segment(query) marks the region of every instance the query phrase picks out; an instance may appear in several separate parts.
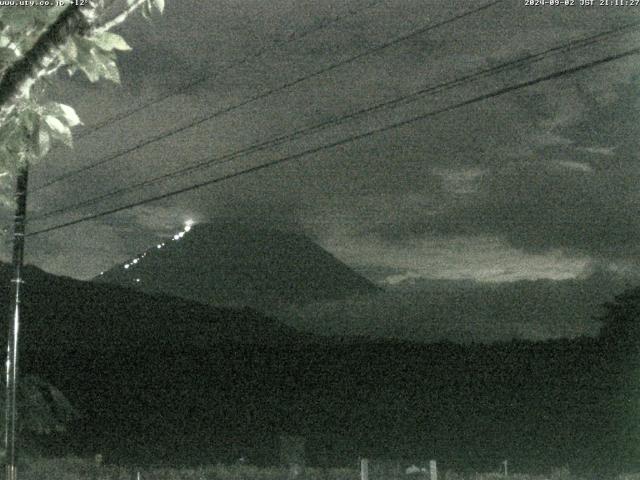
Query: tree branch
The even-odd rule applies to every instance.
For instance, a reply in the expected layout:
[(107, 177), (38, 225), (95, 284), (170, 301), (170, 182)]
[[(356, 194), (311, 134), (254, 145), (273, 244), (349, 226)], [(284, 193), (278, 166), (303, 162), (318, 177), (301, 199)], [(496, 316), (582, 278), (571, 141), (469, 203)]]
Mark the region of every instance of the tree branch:
[[(93, 7), (87, 6), (77, 6), (72, 2), (59, 16), (39, 37), (31, 49), (20, 59), (6, 69), (0, 83), (0, 119), (4, 117), (14, 106), (17, 99), (28, 90), (43, 73), (55, 58), (57, 50), (74, 34), (78, 33), (82, 34), (90, 28), (90, 23), (87, 17)], [(92, 2), (86, 2), (89, 6)]]
[(137, 0), (130, 5), (114, 18), (100, 25), (97, 25), (92, 29), (94, 33), (102, 33), (108, 31), (124, 22), (128, 17), (132, 13), (139, 8), (144, 4), (146, 0)]
[[(74, 1), (66, 8), (62, 12), (56, 20), (42, 33), (33, 46), (24, 56), (5, 70), (0, 82), (0, 123), (15, 108), (16, 100), (22, 95), (26, 94), (37, 80), (42, 77), (58, 70), (59, 66), (48, 68), (58, 55), (58, 51), (73, 34), (90, 35), (107, 31), (125, 21), (131, 13), (142, 6), (145, 0), (136, 0), (114, 18), (100, 25), (94, 24), (96, 16), (94, 2), (85, 2), (81, 5), (76, 5)], [(115, 0), (111, 0), (106, 3), (115, 3)]]

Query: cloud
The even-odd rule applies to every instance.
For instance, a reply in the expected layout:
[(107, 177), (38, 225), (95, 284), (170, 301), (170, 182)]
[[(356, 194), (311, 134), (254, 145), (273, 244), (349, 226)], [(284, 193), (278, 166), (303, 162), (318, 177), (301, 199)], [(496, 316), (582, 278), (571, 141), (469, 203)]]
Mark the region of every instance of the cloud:
[[(373, 236), (390, 245), (437, 238), (463, 237), (468, 238), (488, 236), (502, 240), (510, 247), (529, 253), (561, 251), (573, 256), (613, 261), (639, 259), (640, 221), (636, 214), (639, 191), (637, 187), (638, 118), (635, 105), (640, 85), (627, 85), (624, 80), (618, 86), (616, 99), (604, 104), (586, 106), (559, 127), (553, 138), (565, 140), (541, 143), (536, 129), (530, 130), (511, 143), (512, 147), (502, 147), (481, 156), (475, 155), (469, 145), (467, 158), (461, 151), (454, 167), (436, 167), (432, 171), (444, 181), (440, 190), (422, 191), (423, 201), (440, 206), (426, 214), (421, 210), (399, 207), (394, 221), (370, 225), (360, 231), (362, 238)], [(458, 198), (446, 196), (447, 192), (466, 192)], [(542, 116), (556, 117), (550, 106)], [(465, 176), (464, 172), (482, 172), (482, 175)], [(476, 150), (485, 152), (480, 138)], [(581, 146), (597, 143), (608, 147)]]
[(404, 282), (410, 281), (421, 278), (423, 276), (415, 272), (408, 271), (402, 274), (391, 275), (385, 278), (384, 283), (391, 285), (396, 285), (400, 284)]
[[(492, 238), (502, 243), (501, 251), (511, 259), (514, 249), (528, 254), (560, 251), (565, 257), (598, 256), (621, 258), (635, 255), (636, 221), (630, 213), (637, 199), (633, 180), (639, 144), (637, 59), (631, 59), (481, 102), (292, 162), (166, 201), (162, 205), (103, 221), (123, 236), (104, 235), (101, 246), (117, 261), (123, 248), (134, 254), (187, 215), (205, 219), (222, 218), (284, 228), (303, 228), (334, 251), (353, 251), (373, 239), (388, 246), (388, 253), (377, 248), (379, 262), (388, 264), (407, 243), (424, 240)], [(142, 104), (204, 74), (207, 81), (77, 141), (73, 152), (61, 148), (31, 171), (36, 184), (128, 148), (155, 135), (230, 106), (411, 31), (469, 9), (469, 2), (460, 0), (433, 5), (414, 0), (373, 2), (364, 0), (346, 6), (340, 2), (271, 2), (227, 0), (214, 4), (180, 0), (151, 26), (138, 19), (121, 27), (135, 51), (121, 57), (123, 87), (61, 80), (54, 96), (77, 107), (88, 125)], [(482, 68), (522, 56), (522, 44), (536, 51), (621, 24), (629, 12), (623, 9), (560, 9), (557, 16), (543, 16), (514, 2), (430, 31), (245, 106), (36, 194), (30, 201), (30, 211), (42, 211), (96, 195), (354, 111), (423, 88), (464, 76)], [(609, 46), (595, 45), (449, 89), (287, 145), (139, 191), (81, 212), (90, 213), (280, 157), (461, 101), (604, 54)], [(55, 266), (65, 272), (74, 271), (76, 249), (71, 242), (52, 242), (60, 250)], [(508, 265), (486, 270), (488, 276), (519, 276), (521, 269)], [(456, 266), (472, 257), (459, 250), (448, 261)], [(335, 17), (344, 17), (327, 28), (317, 28)], [(343, 256), (348, 264), (358, 256)]]
[(592, 173), (595, 171), (589, 164), (575, 161), (562, 160), (555, 162), (560, 166), (572, 170), (587, 173)]
[(615, 147), (579, 147), (579, 149), (585, 152), (590, 153), (596, 155), (611, 156), (615, 155)]
[(426, 216), (417, 211), (411, 219), (403, 219), (392, 225), (380, 224), (372, 226), (369, 232), (391, 242), (412, 238), (466, 236), (470, 237), (488, 235), (504, 239), (513, 247), (529, 252), (541, 252), (557, 249), (562, 249), (579, 254), (617, 258), (639, 254), (637, 239), (640, 232), (640, 223), (633, 207), (637, 199), (636, 181), (622, 172), (614, 172), (587, 177), (577, 175), (570, 168), (564, 172), (524, 165), (516, 172), (497, 172), (486, 178), (472, 202), (460, 203), (434, 215)]
[[(122, 233), (121, 229), (113, 225), (93, 221), (82, 225), (49, 233), (47, 236), (37, 236), (28, 238), (25, 259), (26, 264), (34, 264), (47, 271), (76, 278), (88, 279), (111, 267), (116, 259), (123, 261), (129, 257), (136, 237), (130, 238)], [(73, 253), (69, 253), (70, 248)]]
[(512, 282), (524, 280), (563, 280), (581, 277), (590, 271), (593, 262), (587, 256), (571, 256), (559, 250), (535, 253), (522, 251), (509, 246), (504, 240), (488, 236), (425, 238), (399, 242), (395, 240), (390, 242), (373, 238), (364, 239), (360, 238), (354, 239), (345, 236), (328, 248), (339, 258), (366, 271), (382, 266), (382, 273), (369, 275), (372, 280), (389, 284), (417, 278), (430, 279), (463, 280), (473, 280), (479, 282)]
[(493, 284), (454, 281), (426, 280), (403, 283), (376, 296), (354, 298), (337, 302), (321, 303), (290, 310), (280, 315), (290, 325), (320, 334), (339, 335), (370, 335), (376, 337), (389, 337), (428, 342), (447, 340), (462, 342), (489, 342), (515, 339), (542, 340), (550, 338), (569, 338), (586, 335), (596, 335), (601, 325), (593, 318), (601, 313), (601, 305), (627, 285), (615, 276), (597, 274), (582, 280), (550, 281), (546, 280)]
[(433, 170), (434, 174), (442, 178), (444, 190), (457, 194), (467, 194), (477, 192), (478, 184), (483, 174), (483, 170), (476, 168), (460, 168), (456, 169), (446, 168), (436, 168)]

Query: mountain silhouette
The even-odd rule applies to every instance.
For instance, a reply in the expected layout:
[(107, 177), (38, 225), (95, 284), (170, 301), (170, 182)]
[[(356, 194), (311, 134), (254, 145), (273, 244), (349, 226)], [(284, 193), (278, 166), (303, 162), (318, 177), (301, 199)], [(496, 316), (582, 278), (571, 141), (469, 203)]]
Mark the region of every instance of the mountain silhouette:
[(354, 295), (374, 293), (378, 289), (375, 285), (355, 272), (305, 236), (273, 230), (257, 229), (228, 223), (223, 225), (198, 224), (188, 228), (165, 243), (154, 246), (134, 259), (114, 267), (100, 275), (95, 280), (138, 289), (145, 292), (172, 295), (211, 305), (248, 306), (269, 312), (277, 311), (282, 306), (345, 298)]
[[(97, 351), (134, 347), (155, 348), (198, 348), (220, 343), (295, 343), (309, 337), (277, 321), (249, 308), (235, 309), (213, 307), (182, 299), (159, 295), (151, 295), (118, 286), (81, 281), (49, 274), (35, 267), (27, 266), (24, 271), (23, 301), (21, 305), (21, 342), (26, 348), (33, 349), (54, 347), (64, 350), (85, 349)], [(11, 270), (7, 264), (0, 267), (0, 311), (9, 312), (9, 290)], [(0, 333), (0, 339), (7, 338), (4, 329)]]

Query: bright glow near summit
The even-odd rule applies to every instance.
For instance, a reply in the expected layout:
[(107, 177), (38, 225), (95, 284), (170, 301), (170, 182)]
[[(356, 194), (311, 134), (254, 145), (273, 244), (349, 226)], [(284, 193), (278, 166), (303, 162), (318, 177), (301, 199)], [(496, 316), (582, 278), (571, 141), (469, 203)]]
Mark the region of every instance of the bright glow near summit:
[[(192, 228), (195, 222), (191, 219), (186, 219), (183, 230), (180, 231), (173, 235), (172, 240), (174, 241), (178, 241), (184, 237)], [(142, 259), (146, 257), (151, 249), (150, 249), (135, 257), (124, 264), (124, 269), (129, 269), (140, 263)], [(167, 244), (163, 242), (156, 245), (156, 249), (161, 249)], [(137, 283), (141, 282), (140, 278), (136, 278), (133, 280)]]

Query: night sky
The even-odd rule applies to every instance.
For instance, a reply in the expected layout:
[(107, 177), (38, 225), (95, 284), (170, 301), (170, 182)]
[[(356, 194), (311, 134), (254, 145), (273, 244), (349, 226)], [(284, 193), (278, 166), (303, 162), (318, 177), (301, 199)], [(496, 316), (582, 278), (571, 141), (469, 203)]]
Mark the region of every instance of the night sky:
[[(640, 272), (638, 128), (640, 56), (635, 55), (513, 92), (185, 194), (28, 239), (27, 261), (53, 273), (88, 279), (180, 230), (184, 222), (232, 222), (304, 233), (361, 274), (392, 290), (379, 300), (358, 299), (355, 310), (347, 303), (314, 310), (314, 325), (336, 325), (335, 314), (352, 308), (356, 331), (434, 339), (446, 330), (451, 338), (491, 339), (514, 335), (537, 339), (595, 333), (594, 308), (612, 293), (634, 282)], [(231, 0), (213, 1), (178, 0), (167, 3), (165, 15), (148, 22), (137, 17), (120, 29), (134, 50), (120, 55), (122, 86), (59, 77), (50, 90), (53, 97), (76, 107), (84, 123), (73, 151), (60, 146), (31, 171), (29, 211), (34, 216), (318, 123), (519, 58), (639, 21), (640, 6), (525, 6), (525, 0), (508, 0), (392, 45), (207, 121), (42, 189), (37, 188), (60, 175), (98, 161), (166, 132), (421, 29), (477, 8), (483, 3), (463, 0), (325, 0)], [(30, 232), (330, 143), (532, 79), (637, 48), (640, 40), (637, 27), (579, 48), (562, 51), (523, 65), (380, 111), (281, 145), (51, 218), (30, 222)], [(172, 92), (177, 94), (96, 130), (92, 126)], [(442, 298), (453, 298), (455, 323), (432, 313)], [(539, 311), (522, 313), (516, 306), (533, 295)], [(434, 317), (428, 328), (416, 327), (411, 318)], [(506, 299), (518, 318), (491, 304)], [(203, 75), (207, 80), (185, 89)], [(558, 291), (557, 298), (539, 292)]]

